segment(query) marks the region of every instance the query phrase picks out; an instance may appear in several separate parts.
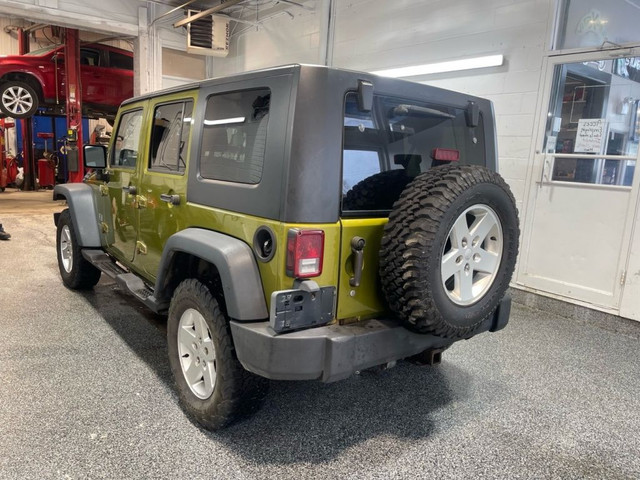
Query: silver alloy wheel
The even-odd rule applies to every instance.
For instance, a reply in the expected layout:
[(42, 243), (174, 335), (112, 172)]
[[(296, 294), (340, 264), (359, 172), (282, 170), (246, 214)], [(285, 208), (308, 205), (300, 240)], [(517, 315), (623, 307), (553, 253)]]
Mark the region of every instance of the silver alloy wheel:
[(181, 316), (178, 327), (177, 339), (179, 359), (184, 378), (192, 393), (197, 397), (204, 400), (210, 397), (213, 393), (216, 381), (216, 361), (215, 350), (208, 326), (203, 316), (196, 309), (188, 308)]
[(449, 299), (457, 305), (468, 306), (477, 302), (485, 295), (493, 283), (499, 270), (503, 249), (503, 234), (500, 220), (494, 210), (487, 205), (477, 204), (468, 208), (457, 218), (448, 234), (448, 239), (442, 252), (441, 271), (442, 284)]
[(19, 115), (26, 113), (33, 107), (34, 101), (32, 94), (22, 86), (16, 85), (4, 90), (2, 97), (2, 103), (6, 110), (12, 114)]
[(62, 263), (64, 269), (66, 273), (71, 273), (73, 266), (73, 246), (71, 237), (71, 233), (69, 225), (63, 225), (60, 236), (60, 242), (59, 246)]

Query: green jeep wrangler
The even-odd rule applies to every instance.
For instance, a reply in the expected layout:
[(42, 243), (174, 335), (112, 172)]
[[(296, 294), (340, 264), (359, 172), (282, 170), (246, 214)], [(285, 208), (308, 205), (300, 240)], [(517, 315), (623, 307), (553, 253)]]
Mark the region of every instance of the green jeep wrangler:
[(517, 212), (512, 194), (498, 173), (493, 107), (488, 100), (415, 83), (326, 67), (292, 65), (199, 82), (128, 100), (119, 109), (110, 146), (84, 146), (85, 167), (91, 170), (83, 183), (56, 185), (53, 198), (66, 200), (69, 208), (55, 215), (58, 263), (63, 283), (71, 289), (92, 288), (104, 272), (155, 312), (168, 314), (168, 353), (179, 396), (187, 412), (206, 428), (219, 429), (261, 403), (268, 379), (336, 381), (373, 366), (390, 365), (405, 357), (432, 364), (454, 342), (507, 325), (511, 299), (505, 295), (516, 261), (519, 232)]

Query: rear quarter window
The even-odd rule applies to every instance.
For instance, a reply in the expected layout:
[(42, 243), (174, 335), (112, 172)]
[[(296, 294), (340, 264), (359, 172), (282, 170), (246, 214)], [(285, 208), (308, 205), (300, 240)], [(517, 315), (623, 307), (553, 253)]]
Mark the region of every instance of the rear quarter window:
[(199, 170), (201, 178), (248, 184), (256, 184), (260, 182), (263, 170), (271, 94), (270, 89), (264, 88), (215, 95), (208, 97), (203, 128)]

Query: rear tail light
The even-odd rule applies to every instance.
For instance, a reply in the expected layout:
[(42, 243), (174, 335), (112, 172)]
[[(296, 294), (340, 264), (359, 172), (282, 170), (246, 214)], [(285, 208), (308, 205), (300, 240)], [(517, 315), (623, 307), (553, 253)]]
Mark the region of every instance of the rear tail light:
[(438, 148), (434, 148), (431, 155), (434, 160), (447, 161), (459, 161), (460, 157), (460, 153), (459, 150), (453, 149)]
[(287, 256), (286, 271), (287, 275), (296, 278), (305, 278), (319, 276), (322, 272), (324, 244), (324, 231), (320, 230), (308, 230), (290, 229), (288, 233), (287, 244)]

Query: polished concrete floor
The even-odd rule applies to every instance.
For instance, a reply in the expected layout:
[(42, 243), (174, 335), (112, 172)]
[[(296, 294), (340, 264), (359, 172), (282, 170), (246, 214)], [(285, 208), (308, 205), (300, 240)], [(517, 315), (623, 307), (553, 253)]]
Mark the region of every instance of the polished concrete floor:
[(347, 478), (380, 479), (446, 478), (457, 479), (638, 479), (640, 470), (640, 324), (612, 318), (586, 321), (515, 304), (507, 329), (458, 343), (445, 353), (440, 367), (419, 367), (403, 362), (391, 370), (364, 373), (329, 385), (312, 382), (273, 382), (263, 408), (256, 415), (217, 434), (203, 431), (188, 420), (179, 408), (168, 365), (164, 318), (152, 314), (104, 278), (92, 292), (79, 293), (65, 289), (59, 278), (55, 254), (55, 233), (51, 213), (64, 207), (51, 201), (51, 192), (0, 193), (0, 221), (13, 238), (0, 244), (0, 479), (97, 478), (119, 479), (142, 478), (284, 479)]

